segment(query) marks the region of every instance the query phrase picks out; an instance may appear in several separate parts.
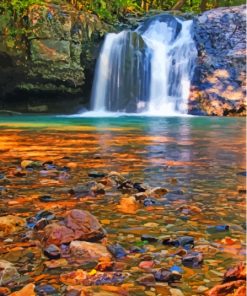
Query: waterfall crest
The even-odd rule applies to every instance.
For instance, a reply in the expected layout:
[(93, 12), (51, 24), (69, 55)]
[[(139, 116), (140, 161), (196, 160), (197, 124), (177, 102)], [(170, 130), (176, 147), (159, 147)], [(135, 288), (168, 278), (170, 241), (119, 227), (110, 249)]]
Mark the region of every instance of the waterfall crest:
[(93, 86), (91, 101), (91, 108), (95, 111), (102, 111), (136, 113), (143, 112), (152, 114), (165, 115), (183, 114), (187, 113), (187, 102), (189, 94), (191, 77), (193, 73), (193, 67), (197, 52), (192, 36), (192, 20), (182, 21), (170, 15), (165, 14), (151, 18), (138, 27), (135, 31), (123, 31), (117, 34), (113, 33), (107, 34), (97, 63)]

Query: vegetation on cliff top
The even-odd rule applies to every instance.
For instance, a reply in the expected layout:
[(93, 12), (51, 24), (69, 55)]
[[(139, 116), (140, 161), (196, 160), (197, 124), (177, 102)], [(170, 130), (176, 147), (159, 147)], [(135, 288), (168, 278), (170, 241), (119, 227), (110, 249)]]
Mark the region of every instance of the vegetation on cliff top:
[(228, 6), (244, 4), (245, 0), (113, 0), (115, 1), (109, 0), (1, 0), (0, 5), (0, 30), (1, 28), (1, 22), (3, 25), (5, 16), (14, 16), (14, 19), (17, 20), (25, 15), (28, 7), (34, 4), (43, 4), (47, 3), (64, 4), (69, 3), (79, 10), (87, 11), (96, 14), (101, 18), (108, 21), (114, 21), (129, 13), (141, 14), (153, 10), (180, 10), (184, 12), (194, 12), (196, 13), (221, 6)]

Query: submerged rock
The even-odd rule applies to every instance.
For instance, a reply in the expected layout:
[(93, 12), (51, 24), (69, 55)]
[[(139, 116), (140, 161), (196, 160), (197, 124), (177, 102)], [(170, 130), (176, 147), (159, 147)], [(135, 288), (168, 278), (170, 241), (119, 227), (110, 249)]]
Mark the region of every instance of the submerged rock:
[(111, 258), (111, 254), (108, 251), (106, 247), (102, 245), (97, 243), (93, 243), (80, 241), (72, 241), (70, 244), (70, 253), (74, 256), (79, 257), (82, 259), (84, 259), (89, 260), (102, 258), (106, 257), (107, 258)]
[(154, 276), (157, 281), (166, 282), (170, 283), (178, 281), (181, 279), (182, 275), (178, 273), (172, 272), (166, 269), (162, 268), (155, 270), (153, 274), (154, 274)]
[(20, 275), (17, 270), (15, 266), (11, 263), (5, 260), (0, 260), (0, 286), (5, 285), (9, 283), (18, 281), (18, 280), (20, 277)]
[(148, 241), (149, 243), (153, 243), (158, 242), (158, 238), (155, 237), (150, 235), (145, 235), (145, 234), (141, 236), (141, 240), (144, 241)]
[(23, 229), (24, 228), (26, 223), (25, 219), (22, 218), (17, 216), (12, 215), (8, 215), (6, 216), (0, 217), (0, 237), (3, 237), (8, 235), (19, 231)]
[(193, 247), (194, 247), (194, 238), (190, 236), (181, 236), (183, 237), (179, 237), (176, 239), (167, 238), (163, 239), (162, 243), (165, 245), (169, 245), (178, 247), (181, 246), (186, 248)]
[(60, 250), (56, 245), (52, 244), (50, 245), (44, 249), (44, 255), (48, 257), (50, 259), (59, 259), (61, 256), (61, 252)]
[(107, 247), (108, 249), (114, 257), (119, 258), (121, 258), (127, 256), (127, 252), (120, 244), (116, 243), (117, 244), (108, 245)]
[(54, 223), (45, 227), (44, 232), (45, 230), (45, 236), (46, 244), (48, 245), (53, 244), (59, 246), (59, 245), (68, 243), (74, 240), (74, 239), (75, 238), (74, 231), (63, 225), (60, 225), (56, 223)]
[(36, 296), (35, 289), (35, 285), (31, 283), (27, 285), (20, 290), (9, 295), (12, 296)]
[(144, 275), (138, 278), (137, 281), (138, 284), (143, 285), (149, 287), (151, 287), (155, 285), (156, 283), (155, 278), (153, 274), (148, 274)]
[(107, 174), (103, 172), (93, 171), (92, 171), (88, 173), (88, 176), (94, 178), (101, 178), (106, 176)]
[(35, 288), (35, 292), (36, 292), (38, 296), (51, 295), (56, 295), (56, 293), (58, 293), (57, 289), (50, 285), (42, 284), (44, 285), (40, 285), (36, 287)]
[(191, 267), (196, 268), (201, 266), (203, 262), (203, 257), (202, 253), (198, 252), (191, 252), (186, 255), (182, 257), (182, 264), (187, 267)]
[(64, 222), (66, 226), (67, 227), (74, 232), (74, 239), (72, 240), (77, 240), (96, 241), (104, 237), (105, 233), (102, 227), (96, 217), (86, 211), (75, 209), (70, 211), (69, 211), (66, 216)]
[(229, 225), (219, 225), (215, 226), (211, 226), (207, 228), (207, 232), (211, 234), (217, 233), (220, 232), (228, 232), (230, 229)]

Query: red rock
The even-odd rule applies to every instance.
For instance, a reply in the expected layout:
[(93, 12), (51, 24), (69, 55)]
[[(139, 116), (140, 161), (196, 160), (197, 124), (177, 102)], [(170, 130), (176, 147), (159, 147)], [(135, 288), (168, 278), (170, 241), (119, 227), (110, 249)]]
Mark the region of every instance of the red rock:
[(74, 210), (69, 211), (65, 219), (65, 225), (74, 232), (74, 239), (72, 240), (95, 240), (100, 239), (104, 236), (104, 232), (97, 218), (92, 215), (87, 211), (80, 210), (76, 209), (72, 209)]
[(70, 229), (62, 225), (55, 223), (54, 223), (45, 227), (45, 236), (46, 244), (48, 245), (52, 244), (56, 245), (60, 245), (63, 243), (67, 243), (71, 242), (74, 238), (75, 237), (74, 232)]
[[(244, 280), (239, 280), (235, 281), (232, 281), (224, 284), (218, 285), (217, 285), (209, 291), (207, 295), (210, 296), (225, 296), (229, 294), (234, 293), (236, 289), (240, 291), (239, 293), (242, 293), (243, 289), (247, 288), (246, 287), (246, 281)], [(240, 294), (236, 294), (236, 296), (243, 296)]]
[(0, 287), (0, 294), (1, 296), (5, 296), (10, 294), (10, 289), (9, 289), (5, 287)]
[(242, 263), (232, 268), (229, 268), (224, 275), (224, 282), (226, 282), (238, 280), (245, 280), (246, 278), (246, 266)]
[(139, 268), (145, 269), (149, 269), (153, 267), (154, 266), (154, 262), (152, 261), (142, 261), (141, 263), (140, 261)]

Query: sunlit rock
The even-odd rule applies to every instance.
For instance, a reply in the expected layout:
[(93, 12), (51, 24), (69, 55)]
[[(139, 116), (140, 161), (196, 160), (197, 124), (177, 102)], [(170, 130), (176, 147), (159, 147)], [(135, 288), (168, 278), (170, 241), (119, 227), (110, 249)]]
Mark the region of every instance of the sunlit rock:
[(23, 229), (25, 226), (26, 221), (22, 218), (17, 216), (12, 215), (8, 215), (6, 216), (0, 217), (0, 237), (4, 237), (5, 236), (19, 231)]

